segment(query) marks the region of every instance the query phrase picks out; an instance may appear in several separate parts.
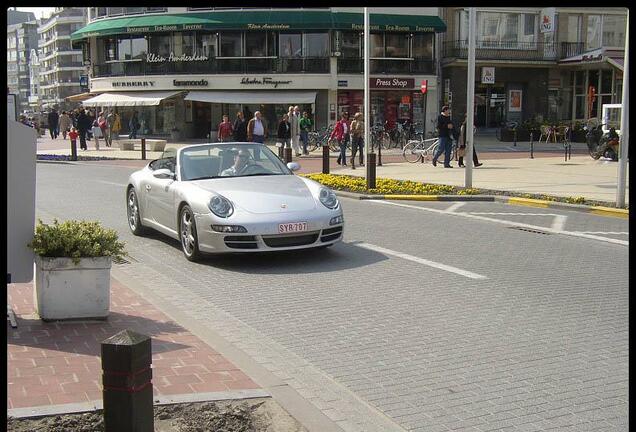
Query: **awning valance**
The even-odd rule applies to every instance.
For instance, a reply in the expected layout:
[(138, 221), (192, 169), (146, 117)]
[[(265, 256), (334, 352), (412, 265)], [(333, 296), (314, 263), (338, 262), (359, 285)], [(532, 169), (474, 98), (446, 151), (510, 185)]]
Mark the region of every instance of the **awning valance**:
[(81, 93), (69, 96), (65, 98), (66, 101), (75, 102), (81, 102), (89, 99), (98, 95), (97, 93), (83, 92), (85, 93)]
[(159, 105), (162, 100), (179, 94), (182, 91), (154, 91), (150, 92), (117, 92), (104, 93), (98, 96), (88, 99), (83, 102), (83, 106), (154, 106)]
[(192, 91), (184, 98), (187, 100), (214, 103), (243, 104), (302, 104), (315, 103), (316, 91), (213, 91)]
[[(289, 11), (274, 10), (270, 11), (254, 11), (244, 10), (239, 12), (235, 11), (219, 11), (211, 12), (131, 16), (122, 18), (97, 20), (71, 34), (72, 41), (90, 37), (121, 34), (145, 34), (159, 32), (185, 31), (252, 30), (258, 31), (267, 30), (362, 30), (364, 17), (362, 13), (301, 10)], [(425, 32), (446, 32), (446, 25), (439, 16), (384, 14), (370, 14), (370, 23), (372, 31)]]

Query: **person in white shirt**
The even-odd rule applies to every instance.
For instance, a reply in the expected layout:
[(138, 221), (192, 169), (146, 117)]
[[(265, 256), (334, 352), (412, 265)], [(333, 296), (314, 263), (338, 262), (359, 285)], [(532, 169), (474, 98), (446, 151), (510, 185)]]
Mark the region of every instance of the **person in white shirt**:
[(299, 106), (295, 106), (290, 116), (289, 121), (291, 129), (291, 139), (292, 147), (297, 157), (301, 156), (300, 137), (300, 128), (299, 124), (300, 120), (300, 110)]

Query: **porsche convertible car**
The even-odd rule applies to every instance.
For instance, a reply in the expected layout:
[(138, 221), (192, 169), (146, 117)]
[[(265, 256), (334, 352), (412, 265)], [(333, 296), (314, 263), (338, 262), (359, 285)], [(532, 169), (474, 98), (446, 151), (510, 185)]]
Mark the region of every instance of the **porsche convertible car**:
[(205, 253), (256, 252), (328, 247), (342, 239), (344, 224), (342, 208), (334, 192), (321, 184), (293, 173), (301, 167), (293, 161), (286, 165), (266, 146), (256, 143), (214, 143), (190, 145), (176, 149), (166, 149), (161, 158), (151, 162), (144, 168), (130, 175), (126, 191), (127, 218), (129, 227), (134, 235), (142, 235), (149, 227), (179, 240), (187, 260), (196, 261)]

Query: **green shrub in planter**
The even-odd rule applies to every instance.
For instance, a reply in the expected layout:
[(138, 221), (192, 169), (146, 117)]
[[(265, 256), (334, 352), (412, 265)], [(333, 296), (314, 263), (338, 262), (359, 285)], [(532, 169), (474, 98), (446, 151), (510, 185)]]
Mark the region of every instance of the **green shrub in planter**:
[(115, 259), (121, 259), (128, 254), (124, 250), (125, 243), (118, 240), (118, 235), (115, 230), (103, 228), (98, 221), (81, 221), (71, 220), (60, 223), (55, 219), (52, 225), (46, 224), (39, 220), (35, 230), (34, 238), (28, 245), (38, 255), (44, 257), (64, 257), (71, 258), (76, 265), (80, 262), (80, 258), (99, 257), (108, 256)]

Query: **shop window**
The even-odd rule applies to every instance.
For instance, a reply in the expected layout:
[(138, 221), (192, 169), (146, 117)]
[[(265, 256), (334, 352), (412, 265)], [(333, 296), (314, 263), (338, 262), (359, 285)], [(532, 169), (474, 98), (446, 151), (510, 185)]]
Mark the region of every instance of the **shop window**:
[(113, 38), (108, 38), (104, 40), (104, 57), (105, 61), (113, 61), (117, 60), (117, 40)]
[(329, 57), (329, 48), (328, 33), (305, 33), (304, 57)]
[(172, 37), (169, 35), (151, 35), (148, 42), (149, 48), (149, 52), (158, 56), (169, 57), (172, 50)]
[(388, 32), (385, 36), (386, 45), (385, 56), (388, 57), (404, 58), (409, 57), (409, 34), (388, 34)]
[(147, 56), (148, 48), (148, 40), (144, 37), (133, 37), (131, 40), (131, 59), (143, 59)]
[(613, 71), (609, 70), (602, 70), (601, 73), (601, 78), (600, 93), (606, 94), (610, 94), (612, 91), (612, 79)]
[(242, 36), (241, 32), (224, 32), (220, 34), (220, 57), (238, 57), (242, 56), (241, 44)]
[(302, 53), (301, 46), (301, 33), (281, 33), (279, 36), (279, 55), (282, 57), (301, 57)]
[(384, 57), (384, 34), (376, 33), (370, 33), (370, 57), (375, 58), (379, 58)]
[(117, 47), (118, 56), (118, 60), (122, 61), (123, 60), (131, 60), (131, 40), (129, 39), (119, 39)]
[(175, 55), (179, 56), (184, 54), (192, 57), (195, 53), (195, 34), (190, 32), (188, 33), (174, 33), (174, 49)]
[[(359, 58), (363, 57), (361, 49), (361, 40), (359, 32), (350, 32), (342, 31), (339, 35), (339, 47), (335, 48), (340, 51), (342, 57), (347, 58)], [(334, 32), (334, 36), (335, 34), (338, 32)]]

